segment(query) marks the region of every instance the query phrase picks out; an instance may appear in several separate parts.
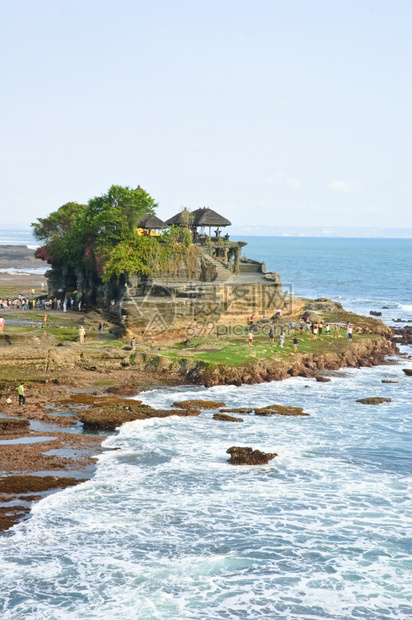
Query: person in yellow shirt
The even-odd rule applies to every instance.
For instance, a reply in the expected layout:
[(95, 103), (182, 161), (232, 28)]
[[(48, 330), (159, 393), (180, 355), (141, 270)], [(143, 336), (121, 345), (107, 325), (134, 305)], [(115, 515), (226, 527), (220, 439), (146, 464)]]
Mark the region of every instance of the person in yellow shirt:
[(26, 401), (25, 394), (25, 387), (23, 383), (21, 383), (18, 388), (19, 404), (19, 406), (23, 404), (24, 406)]

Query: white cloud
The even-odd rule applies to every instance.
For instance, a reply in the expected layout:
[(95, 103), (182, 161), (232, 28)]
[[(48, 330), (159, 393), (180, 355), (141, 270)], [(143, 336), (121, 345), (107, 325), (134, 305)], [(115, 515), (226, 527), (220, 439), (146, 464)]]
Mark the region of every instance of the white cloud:
[(269, 184), (283, 184), (292, 189), (300, 189), (301, 185), (299, 181), (296, 178), (290, 177), (282, 171), (278, 171), (276, 174), (266, 177), (265, 182)]
[(350, 193), (354, 191), (362, 188), (362, 183), (358, 181), (332, 180), (328, 185), (327, 188), (332, 191), (343, 193)]

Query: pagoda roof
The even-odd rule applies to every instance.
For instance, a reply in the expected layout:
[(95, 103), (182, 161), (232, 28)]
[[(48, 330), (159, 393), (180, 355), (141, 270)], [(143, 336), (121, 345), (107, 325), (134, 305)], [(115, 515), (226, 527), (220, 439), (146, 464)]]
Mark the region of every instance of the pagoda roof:
[(150, 230), (151, 229), (162, 229), (167, 227), (166, 223), (159, 219), (156, 215), (152, 214), (148, 214), (140, 218), (138, 222), (138, 227), (141, 228)]

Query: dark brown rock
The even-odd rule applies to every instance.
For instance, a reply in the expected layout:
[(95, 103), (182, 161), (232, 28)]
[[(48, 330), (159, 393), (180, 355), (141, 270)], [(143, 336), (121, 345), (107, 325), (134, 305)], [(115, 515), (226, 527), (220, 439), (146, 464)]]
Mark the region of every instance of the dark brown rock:
[(323, 383), (330, 382), (331, 380), (330, 378), (322, 376), (317, 376), (316, 379), (317, 382), (321, 382)]
[(241, 407), (239, 408), (227, 408), (219, 409), (220, 413), (234, 413), (245, 414), (245, 415), (249, 414), (253, 412), (252, 408)]
[(0, 435), (7, 434), (18, 434), (25, 431), (25, 430), (29, 429), (30, 425), (30, 421), (26, 419), (6, 418), (0, 418)]
[(231, 457), (228, 462), (229, 463), (235, 465), (262, 465), (267, 464), (270, 460), (274, 459), (277, 455), (276, 453), (265, 453), (258, 450), (254, 450), (250, 447), (231, 447), (225, 452), (231, 455)]
[(220, 413), (216, 413), (213, 415), (213, 419), (222, 421), (235, 422), (243, 422), (243, 419), (232, 416), (225, 414)]
[(217, 409), (225, 407), (225, 403), (221, 402), (208, 401), (204, 400), (187, 400), (185, 401), (179, 401), (175, 402), (172, 406), (184, 409)]
[(370, 397), (366, 398), (358, 399), (356, 402), (363, 404), (371, 405), (375, 405), (382, 404), (386, 402), (391, 402), (392, 398), (374, 397)]
[(402, 369), (404, 373), (408, 376), (412, 376), (412, 369)]
[(255, 408), (255, 415), (260, 415), (264, 416), (273, 415), (294, 416), (298, 416), (309, 417), (310, 414), (305, 413), (301, 407), (286, 406), (274, 404), (275, 405), (268, 405), (263, 408)]

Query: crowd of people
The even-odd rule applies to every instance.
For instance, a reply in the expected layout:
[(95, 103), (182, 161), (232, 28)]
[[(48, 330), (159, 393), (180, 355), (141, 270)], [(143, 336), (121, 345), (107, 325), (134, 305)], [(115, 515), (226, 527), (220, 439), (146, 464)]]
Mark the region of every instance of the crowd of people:
[(43, 310), (60, 310), (64, 312), (71, 311), (87, 311), (87, 303), (81, 301), (77, 302), (73, 297), (69, 298), (56, 298), (50, 299), (43, 297), (31, 298), (21, 294), (15, 298), (0, 299), (0, 310), (6, 311), (9, 310), (30, 310), (34, 309)]
[[(342, 338), (341, 330), (345, 330), (348, 342), (352, 342), (353, 334), (353, 327), (349, 322), (344, 326), (337, 323), (333, 324), (311, 321), (308, 315), (301, 318), (299, 322), (299, 332), (303, 335), (304, 333), (311, 334), (311, 340), (317, 340), (319, 336), (325, 335), (328, 336), (333, 332), (334, 339), (338, 338)], [(299, 340), (296, 334), (297, 330), (297, 324), (293, 319), (290, 325), (282, 326), (279, 336), (278, 345), (281, 349), (284, 347), (286, 336), (286, 328), (289, 332), (293, 336), (292, 341), (295, 353), (298, 351)], [(254, 330), (257, 325), (255, 322), (255, 316), (253, 313), (249, 319), (248, 340), (249, 346), (253, 346), (254, 336)], [(269, 326), (268, 336), (271, 344), (274, 344), (275, 338), (274, 324)], [(268, 322), (266, 318), (262, 315), (262, 319), (258, 322), (263, 324)], [(275, 320), (281, 316), (277, 311), (275, 315)]]

